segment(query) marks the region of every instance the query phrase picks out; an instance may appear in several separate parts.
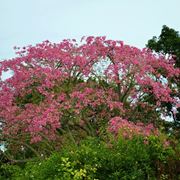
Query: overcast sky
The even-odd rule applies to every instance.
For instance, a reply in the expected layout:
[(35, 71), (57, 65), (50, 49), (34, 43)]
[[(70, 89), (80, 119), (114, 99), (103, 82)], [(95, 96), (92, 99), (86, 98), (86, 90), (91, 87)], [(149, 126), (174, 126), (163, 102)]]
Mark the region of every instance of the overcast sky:
[(66, 38), (74, 38), (79, 39), (83, 36), (93, 35), (96, 36), (107, 36), (108, 39), (122, 40), (127, 44), (133, 45), (142, 48), (152, 36), (160, 34), (161, 29), (164, 24), (175, 29), (175, 30), (180, 31), (180, 0), (0, 0), (0, 60), (14, 57), (13, 46), (23, 46), (31, 44), (35, 44), (47, 39), (54, 42), (58, 42)]

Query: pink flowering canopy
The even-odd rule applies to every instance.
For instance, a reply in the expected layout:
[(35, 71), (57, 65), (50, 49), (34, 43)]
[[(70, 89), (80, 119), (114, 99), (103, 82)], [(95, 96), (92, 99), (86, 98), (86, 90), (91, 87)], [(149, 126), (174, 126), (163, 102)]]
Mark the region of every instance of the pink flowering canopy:
[(74, 40), (65, 40), (59, 43), (53, 43), (45, 41), (35, 46), (29, 46), (21, 48), (15, 48), (17, 56), (14, 58), (0, 62), (0, 76), (4, 72), (11, 70), (13, 74), (10, 78), (0, 81), (0, 116), (3, 126), (3, 136), (10, 138), (17, 138), (21, 141), (27, 141), (28, 138), (32, 144), (41, 141), (45, 137), (50, 140), (55, 139), (60, 131), (68, 128), (72, 129), (79, 128), (90, 134), (98, 134), (99, 130), (100, 124), (107, 124), (114, 117), (118, 117), (132, 121), (142, 121), (151, 123), (157, 120), (166, 109), (160, 108), (161, 103), (166, 102), (170, 102), (177, 106), (177, 100), (172, 98), (170, 94), (177, 90), (172, 88), (171, 79), (179, 75), (180, 71), (173, 66), (173, 59), (168, 59), (163, 56), (157, 56), (147, 49), (141, 49), (126, 45), (121, 41), (108, 40), (104, 37), (88, 37), (82, 39), (80, 45)]
[(145, 125), (145, 124), (141, 122), (133, 123), (135, 122), (130, 122), (127, 120), (120, 117), (113, 117), (109, 122), (109, 131), (115, 134), (116, 136), (119, 135), (120, 131), (121, 131), (123, 137), (126, 138), (131, 138), (135, 135), (141, 135), (147, 138), (148, 137), (151, 135), (155, 135), (158, 136), (159, 134), (158, 129), (153, 126), (153, 124), (151, 124)]

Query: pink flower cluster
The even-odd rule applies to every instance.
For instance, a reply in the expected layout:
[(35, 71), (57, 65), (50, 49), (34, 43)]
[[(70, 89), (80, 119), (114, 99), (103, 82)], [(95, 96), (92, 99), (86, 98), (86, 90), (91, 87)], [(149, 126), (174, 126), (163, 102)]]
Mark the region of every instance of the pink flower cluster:
[(151, 124), (145, 125), (145, 124), (141, 122), (137, 123), (134, 123), (120, 117), (113, 117), (109, 122), (109, 131), (117, 135), (120, 133), (122, 134), (124, 138), (126, 138), (130, 139), (135, 135), (143, 135), (141, 136), (147, 137), (151, 135), (158, 135), (158, 130)]
[[(162, 102), (174, 102), (177, 100), (171, 98), (170, 82), (171, 78), (179, 75), (180, 71), (178, 68), (174, 68), (170, 60), (162, 56), (156, 56), (146, 49), (141, 50), (135, 47), (126, 45), (121, 41), (108, 40), (104, 37), (93, 37), (91, 36), (83, 39), (79, 46), (75, 40), (64, 40), (58, 43), (53, 43), (45, 41), (35, 46), (30, 46), (21, 48), (17, 48), (17, 57), (0, 62), (0, 76), (5, 71), (12, 70), (13, 76), (5, 80), (0, 79), (0, 117), (4, 120), (6, 125), (3, 129), (4, 134), (11, 134), (16, 137), (21, 132), (25, 133), (30, 136), (33, 143), (41, 140), (41, 133), (51, 139), (55, 137), (57, 129), (61, 127), (63, 117), (66, 116), (67, 119), (72, 120), (71, 116), (79, 117), (84, 111), (88, 117), (97, 114), (101, 120), (119, 115), (123, 115), (128, 118), (130, 112), (129, 108), (133, 107), (134, 109), (142, 103), (147, 103), (149, 102), (142, 98), (149, 94), (154, 95), (157, 104), (153, 106), (154, 110)], [(146, 127), (115, 118), (122, 123), (114, 123), (113, 118), (110, 124), (117, 129), (125, 122), (131, 130), (144, 133), (150, 132), (151, 126)], [(99, 78), (98, 72), (94, 72), (94, 66), (103, 61), (107, 62), (107, 66)], [(167, 83), (164, 85), (160, 75), (166, 76)], [(91, 77), (95, 79), (93, 84)], [(146, 132), (141, 129), (145, 128)]]

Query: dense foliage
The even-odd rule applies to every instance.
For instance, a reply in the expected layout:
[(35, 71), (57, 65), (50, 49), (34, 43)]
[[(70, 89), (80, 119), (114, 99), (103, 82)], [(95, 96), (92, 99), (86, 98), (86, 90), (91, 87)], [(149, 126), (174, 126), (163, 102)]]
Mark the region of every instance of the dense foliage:
[[(3, 158), (1, 168), (2, 172), (1, 177), (8, 178), (47, 179), (105, 179), (145, 179), (158, 177), (171, 178), (177, 177), (178, 170), (177, 165), (180, 151), (174, 147), (179, 144), (176, 139), (168, 138), (173, 134), (161, 135), (164, 121), (161, 117), (167, 113), (167, 108), (161, 104), (171, 103), (175, 108), (179, 108), (178, 99), (171, 93), (176, 93), (177, 89), (172, 87), (176, 84), (180, 69), (174, 65), (174, 60), (172, 56), (168, 57), (161, 55), (154, 54), (148, 49), (140, 49), (126, 45), (120, 41), (108, 40), (104, 37), (87, 37), (82, 40), (79, 46), (75, 40), (66, 40), (56, 44), (48, 41), (32, 46), (17, 48), (17, 57), (0, 63), (0, 75), (5, 71), (13, 72), (11, 77), (0, 81), (0, 98), (1, 142), (5, 145), (6, 151), (2, 152)], [(4, 162), (19, 165), (5, 165)], [(172, 164), (171, 168), (167, 166), (167, 162)], [(109, 139), (109, 132), (113, 140)], [(87, 137), (94, 137), (88, 141)]]
[(43, 160), (37, 160), (32, 162), (28, 162), (24, 167), (8, 165), (1, 166), (1, 178), (7, 179), (11, 177), (16, 180), (32, 179), (36, 180), (51, 179), (69, 180), (73, 179), (77, 180), (84, 179), (122, 179), (132, 180), (133, 179), (145, 179), (149, 180), (156, 179), (176, 179), (180, 178), (178, 175), (180, 172), (179, 166), (180, 158), (177, 153), (179, 150), (180, 146), (173, 149), (169, 144), (163, 144), (164, 137), (151, 136), (145, 139), (148, 144), (144, 142), (143, 136), (135, 136), (130, 140), (120, 136), (116, 139), (108, 137), (104, 142), (98, 138), (90, 138), (83, 141), (77, 146), (72, 143), (65, 147), (59, 152), (54, 153), (49, 157)]
[(175, 64), (175, 66), (180, 67), (180, 36), (179, 32), (173, 29), (168, 27), (169, 26), (164, 25), (162, 28), (161, 33), (159, 36), (159, 37), (154, 36), (153, 38), (148, 41), (147, 47), (159, 53), (161, 53), (165, 55), (174, 56)]

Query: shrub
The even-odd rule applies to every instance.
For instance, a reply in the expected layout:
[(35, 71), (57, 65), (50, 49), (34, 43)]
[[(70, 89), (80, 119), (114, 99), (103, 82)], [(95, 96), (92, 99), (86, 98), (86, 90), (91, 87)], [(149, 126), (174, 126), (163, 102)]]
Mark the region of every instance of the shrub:
[(142, 135), (135, 136), (130, 139), (125, 139), (123, 136), (119, 135), (118, 138), (114, 138), (111, 136), (105, 138), (109, 138), (106, 143), (98, 138), (89, 138), (83, 141), (78, 145), (72, 144), (65, 147), (59, 152), (54, 153), (48, 158), (44, 160), (40, 161), (30, 162), (25, 165), (25, 168), (19, 169), (15, 171), (16, 166), (4, 167), (7, 172), (8, 173), (12, 174), (12, 179), (24, 180), (25, 179), (68, 179), (73, 179), (77, 180), (84, 179), (130, 179), (156, 179), (156, 177), (169, 179), (173, 178), (177, 179), (177, 174), (171, 175), (173, 174), (168, 169), (168, 163), (170, 163), (173, 167), (177, 161), (176, 153), (170, 145), (165, 147), (161, 140), (161, 137), (153, 136), (153, 135), (148, 137), (148, 144), (144, 143), (144, 139)]

